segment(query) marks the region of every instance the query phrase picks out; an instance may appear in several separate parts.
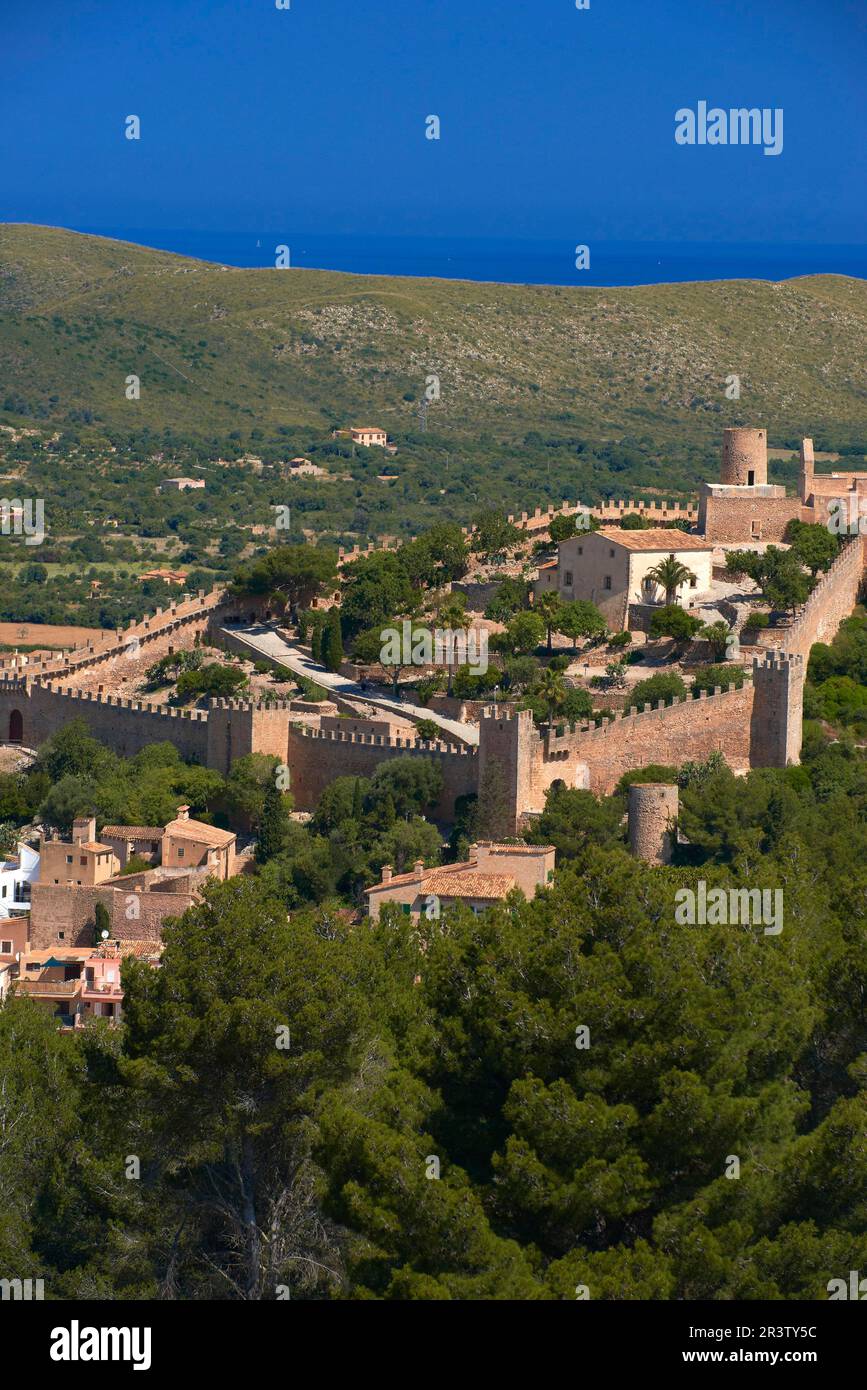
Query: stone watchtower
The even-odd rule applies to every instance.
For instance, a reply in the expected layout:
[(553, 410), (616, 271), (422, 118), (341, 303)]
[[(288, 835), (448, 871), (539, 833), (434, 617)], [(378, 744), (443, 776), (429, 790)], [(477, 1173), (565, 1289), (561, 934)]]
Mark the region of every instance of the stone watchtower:
[(802, 737), (803, 697), (805, 674), (803, 656), (770, 650), (764, 661), (755, 658), (753, 664), (754, 696), (751, 726), (750, 761), (752, 767), (783, 767), (799, 763)]
[(675, 826), (679, 808), (679, 791), (676, 785), (660, 783), (631, 784), (629, 788), (628, 821), (629, 846), (632, 855), (654, 865), (670, 864), (676, 835)]
[(537, 741), (531, 710), (517, 710), (511, 705), (486, 707), (480, 718), (478, 789), (479, 838), (494, 840), (519, 834), (522, 815), (532, 806), (532, 777), (534, 745)]
[(739, 427), (724, 429), (721, 475), (720, 483), (731, 486), (757, 486), (767, 484), (768, 469), (767, 456), (767, 430)]

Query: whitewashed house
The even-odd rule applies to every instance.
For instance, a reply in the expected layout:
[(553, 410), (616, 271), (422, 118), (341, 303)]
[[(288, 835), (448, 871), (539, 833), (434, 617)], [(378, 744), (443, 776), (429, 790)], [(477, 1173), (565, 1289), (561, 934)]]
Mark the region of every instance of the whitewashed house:
[(30, 885), (39, 880), (40, 858), (39, 853), (24, 843), (19, 841), (17, 848), (18, 852), (17, 857), (0, 861), (0, 918), (8, 918), (30, 911)]

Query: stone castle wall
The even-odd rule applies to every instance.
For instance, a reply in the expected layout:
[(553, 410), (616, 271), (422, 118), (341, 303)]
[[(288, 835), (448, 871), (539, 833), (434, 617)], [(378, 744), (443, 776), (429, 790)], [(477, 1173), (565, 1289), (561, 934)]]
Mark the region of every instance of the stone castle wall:
[(731, 543), (756, 541), (769, 542), (782, 541), (789, 522), (794, 519), (802, 520), (802, 507), (799, 498), (755, 495), (743, 496), (713, 494), (703, 490), (700, 504), (699, 529), (709, 541)]
[(160, 941), (163, 921), (168, 917), (181, 915), (194, 901), (192, 894), (163, 892), (135, 893), (131, 887), (89, 886), (72, 886), (36, 883), (31, 886), (32, 901), (30, 945), (32, 949), (43, 949), (54, 945), (79, 946), (92, 944), (96, 904), (102, 902), (109, 914), (112, 939)]
[(701, 760), (720, 750), (735, 772), (750, 768), (754, 715), (754, 685), (747, 679), (741, 689), (689, 696), (670, 705), (630, 712), (592, 726), (563, 731), (562, 735), (540, 740), (534, 756), (534, 803), (557, 776), (569, 785), (580, 785), (584, 768), (590, 789), (599, 796), (611, 794), (624, 773), (652, 763), (677, 766), (687, 760)]
[(169, 741), (177, 747), (183, 757), (203, 763), (207, 761), (208, 716), (206, 711), (187, 711), (117, 697), (103, 696), (50, 682), (42, 683), (27, 679), (0, 681), (0, 732), (4, 741), (11, 736), (11, 720), (15, 711), (21, 715), (21, 742), (28, 747), (37, 747), (71, 720), (81, 717), (93, 734), (123, 756), (132, 756), (150, 744)]
[(413, 739), (388, 738), (378, 735), (348, 735), (329, 733), (290, 725), (288, 732), (288, 762), (296, 810), (313, 810), (324, 788), (338, 776), (369, 777), (380, 763), (407, 756), (422, 756), (438, 762), (443, 774), (443, 790), (434, 813), (436, 819), (452, 820), (456, 797), (476, 791), (478, 775), (478, 752), (464, 745), (450, 745)]
[(808, 661), (811, 647), (818, 642), (827, 643), (832, 640), (843, 620), (851, 614), (858, 601), (862, 589), (867, 553), (867, 536), (849, 539), (830, 568), (819, 580), (806, 602), (797, 613), (791, 627), (785, 630), (783, 650), (790, 654), (798, 654)]

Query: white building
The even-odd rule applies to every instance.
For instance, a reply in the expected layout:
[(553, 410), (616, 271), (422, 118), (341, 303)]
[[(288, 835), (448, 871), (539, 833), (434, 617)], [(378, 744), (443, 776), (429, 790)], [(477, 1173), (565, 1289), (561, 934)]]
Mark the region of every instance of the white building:
[(40, 854), (22, 842), (18, 842), (18, 857), (0, 861), (0, 918), (8, 918), (30, 912), (30, 885), (39, 880)]
[(713, 544), (705, 539), (677, 529), (657, 528), (630, 530), (614, 527), (603, 527), (595, 531), (577, 533), (559, 545), (557, 562), (542, 568), (533, 589), (537, 595), (554, 589), (564, 601), (589, 600), (599, 607), (611, 627), (617, 629), (627, 627), (630, 605), (662, 604), (665, 600), (664, 590), (649, 576), (659, 563), (669, 557), (681, 562), (693, 577), (678, 588), (674, 601), (684, 607), (690, 607), (711, 590)]

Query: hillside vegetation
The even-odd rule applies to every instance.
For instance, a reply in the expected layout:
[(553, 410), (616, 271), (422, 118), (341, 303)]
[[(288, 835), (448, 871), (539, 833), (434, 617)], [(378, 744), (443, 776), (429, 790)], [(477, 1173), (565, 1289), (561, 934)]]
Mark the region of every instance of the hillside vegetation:
[[(111, 427), (217, 434), (255, 424), (264, 429), (374, 422), (396, 435), (417, 430), (417, 411), (429, 373), (439, 375), (442, 399), (430, 405), (428, 429), (457, 440), (486, 430), (505, 441), (558, 423), (596, 440), (650, 432), (660, 443), (687, 434), (693, 443), (718, 440), (723, 425), (757, 421), (768, 426), (773, 442), (787, 442), (802, 429), (837, 444), (862, 440), (867, 398), (863, 369), (867, 292), (864, 281), (817, 275), (778, 283), (745, 281), (607, 288), (520, 286), (359, 275), (296, 269), (234, 269), (69, 231), (16, 224), (0, 226), (0, 377), (7, 410), (65, 423), (80, 412)], [(130, 372), (141, 377), (141, 400), (128, 402), (123, 382)], [(726, 400), (725, 379), (730, 372), (741, 376), (741, 400)]]

